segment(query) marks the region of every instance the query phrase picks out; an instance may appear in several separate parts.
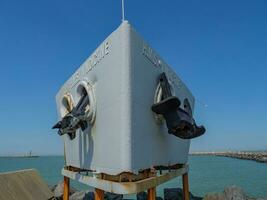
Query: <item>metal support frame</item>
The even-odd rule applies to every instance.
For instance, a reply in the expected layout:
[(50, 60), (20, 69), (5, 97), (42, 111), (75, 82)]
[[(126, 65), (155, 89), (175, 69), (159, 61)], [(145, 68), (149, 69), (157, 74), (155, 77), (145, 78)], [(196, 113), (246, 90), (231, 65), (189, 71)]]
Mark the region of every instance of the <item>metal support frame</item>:
[(63, 200), (69, 200), (69, 195), (70, 179), (72, 179), (90, 186), (95, 188), (95, 200), (104, 200), (104, 191), (109, 192), (117, 194), (132, 194), (141, 192), (147, 190), (148, 196), (148, 200), (156, 200), (156, 187), (159, 185), (179, 176), (182, 176), (183, 188), (183, 200), (189, 200), (189, 192), (188, 169), (188, 165), (184, 165), (184, 166), (178, 169), (172, 170), (157, 176), (148, 178), (141, 180), (133, 182), (117, 182), (106, 180), (101, 179), (93, 176), (86, 175), (80, 172), (76, 172), (65, 169), (62, 169), (62, 174), (64, 177), (64, 187)]

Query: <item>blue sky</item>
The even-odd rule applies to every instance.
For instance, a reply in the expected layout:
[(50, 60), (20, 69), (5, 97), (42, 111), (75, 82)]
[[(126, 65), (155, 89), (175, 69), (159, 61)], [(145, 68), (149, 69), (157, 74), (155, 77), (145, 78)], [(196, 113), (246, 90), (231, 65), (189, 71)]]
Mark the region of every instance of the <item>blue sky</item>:
[[(267, 149), (267, 2), (263, 0), (254, 1), (238, 0), (232, 1), (228, 0), (224, 1), (202, 0), (204, 1), (125, 0), (126, 8), (126, 17), (135, 28), (177, 73), (188, 86), (198, 100), (195, 113), (197, 121), (206, 125), (207, 132), (204, 136), (193, 141), (191, 150), (200, 150), (247, 149), (252, 150)], [(56, 0), (36, 1), (0, 0), (0, 89), (1, 93), (0, 104), (0, 154), (10, 154), (23, 153), (31, 150), (38, 154), (62, 154), (63, 149), (60, 137), (50, 128), (57, 120), (55, 94), (64, 82), (92, 52), (121, 22), (120, 0)], [(198, 101), (209, 105), (207, 109)]]

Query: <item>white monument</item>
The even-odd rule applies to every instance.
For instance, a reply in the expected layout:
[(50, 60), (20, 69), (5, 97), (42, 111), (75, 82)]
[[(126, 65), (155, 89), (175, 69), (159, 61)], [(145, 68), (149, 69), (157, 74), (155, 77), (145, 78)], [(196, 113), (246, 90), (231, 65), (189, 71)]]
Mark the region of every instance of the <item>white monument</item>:
[[(126, 20), (110, 35), (106, 39), (66, 82), (56, 95), (57, 109), (60, 122), (53, 128), (59, 128), (59, 132), (64, 142), (66, 165), (82, 169), (114, 175), (124, 172), (137, 173), (142, 170), (157, 166), (170, 166), (178, 163), (182, 164), (187, 162), (190, 143), (190, 139), (204, 133), (203, 127), (197, 127), (192, 117), (194, 106), (194, 97), (182, 81), (160, 56), (148, 45)], [(173, 99), (168, 102), (163, 102), (167, 93), (178, 100)], [(156, 104), (163, 103), (163, 108)], [(172, 109), (174, 113), (168, 113)], [(167, 111), (165, 114), (159, 113)], [(167, 106), (171, 105), (171, 109)]]

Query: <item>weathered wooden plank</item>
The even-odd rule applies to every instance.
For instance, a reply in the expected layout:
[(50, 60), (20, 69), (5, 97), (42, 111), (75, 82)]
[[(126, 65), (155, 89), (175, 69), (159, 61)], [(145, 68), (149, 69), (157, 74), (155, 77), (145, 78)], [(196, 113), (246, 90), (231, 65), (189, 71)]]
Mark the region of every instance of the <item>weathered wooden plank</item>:
[(48, 186), (40, 176), (37, 171), (33, 169), (28, 169), (30, 170), (24, 170), (12, 172), (2, 173), (0, 173), (0, 200), (37, 200), (35, 199), (42, 200), (46, 200), (53, 197), (53, 195)]

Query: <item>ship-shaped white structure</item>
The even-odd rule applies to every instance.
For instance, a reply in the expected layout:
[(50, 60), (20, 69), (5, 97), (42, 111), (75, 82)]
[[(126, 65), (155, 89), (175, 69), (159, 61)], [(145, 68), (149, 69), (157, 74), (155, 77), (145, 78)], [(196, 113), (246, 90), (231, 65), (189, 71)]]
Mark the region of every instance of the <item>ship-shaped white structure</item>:
[(159, 75), (165, 72), (171, 87), (171, 92), (181, 100), (187, 99), (190, 104), (192, 111), (194, 107), (194, 98), (189, 90), (175, 73), (163, 60), (141, 37), (131, 26), (126, 20), (112, 33), (103, 42), (95, 51), (64, 84), (56, 96), (58, 114), (60, 120), (77, 105), (84, 94), (88, 95), (88, 104), (85, 109), (85, 116), (83, 117), (87, 123), (83, 128), (74, 129), (74, 134), (61, 134), (64, 142), (66, 165), (108, 174), (115, 175), (124, 172), (138, 173), (138, 171), (156, 166), (169, 166), (174, 164), (187, 162), (190, 143), (190, 140), (179, 138), (169, 133), (162, 116), (156, 114), (151, 110), (151, 106), (161, 100), (161, 91), (158, 80)]

